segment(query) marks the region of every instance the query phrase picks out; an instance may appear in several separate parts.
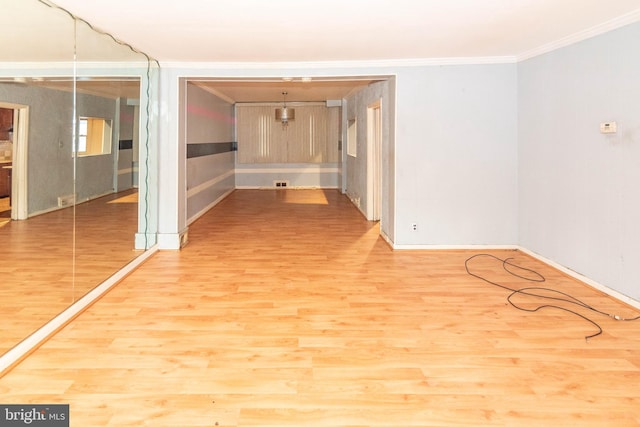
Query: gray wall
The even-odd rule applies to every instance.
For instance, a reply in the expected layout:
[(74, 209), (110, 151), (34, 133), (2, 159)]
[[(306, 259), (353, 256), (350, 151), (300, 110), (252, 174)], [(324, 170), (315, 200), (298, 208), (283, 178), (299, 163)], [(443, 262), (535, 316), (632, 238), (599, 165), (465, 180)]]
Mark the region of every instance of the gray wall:
[[(398, 245), (512, 245), (517, 243), (517, 164), (517, 68), (515, 64), (497, 64), (493, 65), (460, 65), (402, 68), (397, 75), (396, 147), (395, 156), (396, 226), (394, 242)], [(412, 230), (411, 223), (417, 223), (417, 231)]]
[[(635, 24), (523, 62), (518, 65), (519, 119), (519, 220), (521, 245), (639, 301), (640, 287), (637, 268), (640, 264), (640, 199), (637, 194), (640, 172), (640, 24)], [(599, 123), (616, 120), (619, 131), (613, 135), (600, 134)]]
[[(74, 159), (72, 155), (72, 134), (73, 98), (71, 91), (62, 91), (20, 84), (0, 83), (0, 101), (29, 106), (28, 155), (28, 215), (31, 216), (58, 208), (58, 197), (72, 195), (74, 190)], [(113, 149), (111, 155), (78, 158), (76, 192), (80, 201), (92, 198), (113, 191), (114, 165)], [(117, 117), (116, 113), (115, 100), (88, 95), (78, 94), (77, 103), (78, 115), (107, 118), (115, 121)]]
[(73, 112), (73, 98), (71, 92), (53, 90), (29, 86), (21, 84), (0, 83), (0, 100), (13, 103), (29, 106), (28, 155), (29, 168), (27, 173), (28, 187), (27, 201), (28, 205), (28, 216), (57, 207), (59, 196), (73, 194), (72, 122)]
[[(192, 221), (218, 202), (223, 197), (235, 188), (235, 180), (234, 165), (236, 152), (227, 150), (220, 152), (213, 150), (212, 154), (193, 156), (187, 159), (186, 177), (187, 181), (187, 214), (188, 222)], [(188, 84), (186, 92), (186, 137), (187, 146), (200, 144), (202, 146), (193, 148), (203, 148), (205, 153), (209, 152), (208, 147), (223, 146), (234, 141), (234, 122), (233, 105), (226, 101), (192, 84)]]
[[(332, 76), (375, 75), (395, 75), (395, 120), (390, 123), (390, 133), (396, 139), (383, 155), (389, 155), (389, 199), (393, 214), (391, 240), (396, 247), (491, 245), (520, 245), (640, 301), (640, 293), (632, 270), (640, 263), (639, 228), (640, 206), (634, 185), (640, 181), (639, 62), (640, 24), (635, 24), (517, 64), (457, 65), (424, 65), (389, 67), (355, 67), (341, 66), (309, 69), (165, 68), (163, 90), (168, 100), (179, 94), (178, 76), (253, 77), (276, 77), (284, 75)], [(160, 188), (162, 205), (160, 222), (167, 232), (179, 232), (182, 224), (174, 219), (181, 206), (170, 186)], [(169, 154), (175, 151), (179, 125), (169, 122), (162, 133)], [(170, 179), (180, 179), (181, 169), (168, 154), (161, 165)], [(599, 122), (617, 120), (619, 129), (616, 136), (599, 135)], [(169, 103), (169, 116), (179, 117), (178, 103)], [(414, 233), (410, 226), (415, 222), (419, 228)]]

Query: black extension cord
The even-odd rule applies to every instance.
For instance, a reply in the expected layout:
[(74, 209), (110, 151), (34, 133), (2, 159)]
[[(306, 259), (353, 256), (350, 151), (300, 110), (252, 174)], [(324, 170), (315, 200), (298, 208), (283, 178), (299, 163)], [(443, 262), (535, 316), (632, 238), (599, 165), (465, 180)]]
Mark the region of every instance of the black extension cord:
[[(546, 287), (527, 287), (516, 289), (498, 283), (480, 275), (472, 272), (469, 267), (469, 263), (473, 260), (481, 257), (490, 258), (500, 262), (504, 270), (512, 276), (531, 282), (543, 283), (546, 279), (541, 274), (531, 269), (519, 266), (510, 261), (514, 258), (507, 258), (503, 259), (490, 254), (482, 253), (469, 257), (465, 262), (465, 268), (468, 274), (494, 286), (504, 289), (510, 292), (507, 301), (514, 307), (519, 310), (530, 312), (536, 312), (544, 308), (550, 308), (564, 311), (579, 317), (590, 323), (597, 328), (598, 332), (584, 337), (587, 340), (602, 334), (603, 330), (601, 326), (595, 321), (586, 316), (575, 311), (555, 304), (542, 304), (534, 308), (527, 308), (520, 306), (513, 302), (512, 298), (519, 294), (539, 298), (564, 302), (570, 304), (576, 305), (595, 313), (610, 317), (619, 321), (634, 321), (640, 319), (640, 315), (632, 318), (626, 318), (599, 310), (568, 294), (557, 290)], [(539, 292), (555, 294), (557, 296), (544, 295)]]

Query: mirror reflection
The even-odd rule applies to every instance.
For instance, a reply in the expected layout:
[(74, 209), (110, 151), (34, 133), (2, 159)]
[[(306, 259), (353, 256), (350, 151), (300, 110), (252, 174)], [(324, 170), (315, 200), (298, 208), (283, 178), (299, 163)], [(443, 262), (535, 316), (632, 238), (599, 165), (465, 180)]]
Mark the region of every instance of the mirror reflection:
[(98, 31), (48, 2), (37, 0), (0, 0), (2, 31), (17, 36), (0, 46), (0, 237), (3, 262), (0, 269), (5, 275), (0, 293), (3, 302), (0, 314), (0, 355), (10, 349), (154, 244), (152, 218), (149, 206), (147, 156), (151, 130), (150, 83), (152, 69), (146, 56)]

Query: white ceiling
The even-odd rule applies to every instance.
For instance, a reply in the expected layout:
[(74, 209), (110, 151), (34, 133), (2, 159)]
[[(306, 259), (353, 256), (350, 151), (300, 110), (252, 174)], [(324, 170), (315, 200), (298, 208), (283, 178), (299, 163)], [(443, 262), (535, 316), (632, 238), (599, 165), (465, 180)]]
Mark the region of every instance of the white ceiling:
[[(640, 0), (267, 0), (90, 0), (44, 0), (55, 4), (167, 65), (176, 62), (213, 64), (232, 63), (233, 67), (306, 68), (347, 65), (385, 65), (397, 63), (436, 62), (513, 62), (630, 23), (640, 21)], [(69, 61), (75, 48), (80, 60), (101, 60), (105, 54), (114, 59), (126, 60), (130, 52), (105, 37), (93, 37), (79, 25), (78, 45), (73, 44), (73, 27), (69, 25), (66, 13), (46, 7), (38, 0), (0, 0), (0, 23), (7, 38), (17, 43), (0, 43), (0, 61)], [(288, 91), (287, 101), (316, 101), (341, 98), (355, 88), (372, 81), (365, 76), (358, 80), (335, 77), (303, 83), (298, 75), (292, 83), (277, 79), (215, 81), (201, 79), (196, 83), (234, 102), (280, 101), (282, 91)]]
[(640, 20), (640, 0), (321, 0), (217, 0), (53, 0), (53, 2), (151, 55), (158, 60), (168, 62), (262, 62), (359, 61), (402, 60), (422, 58), (517, 57), (598, 27)]

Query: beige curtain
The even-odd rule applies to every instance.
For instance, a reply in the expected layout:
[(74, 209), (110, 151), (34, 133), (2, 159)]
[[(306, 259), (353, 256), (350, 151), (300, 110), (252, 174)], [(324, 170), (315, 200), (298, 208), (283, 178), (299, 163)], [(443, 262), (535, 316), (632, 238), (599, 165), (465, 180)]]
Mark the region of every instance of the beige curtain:
[(249, 106), (243, 105), (237, 107), (238, 162), (243, 163), (316, 163), (337, 162), (339, 157), (338, 153), (339, 125), (340, 116), (339, 112), (340, 108), (328, 108), (324, 106), (295, 106), (295, 120), (290, 121), (286, 127), (275, 120), (275, 109), (279, 106)]

